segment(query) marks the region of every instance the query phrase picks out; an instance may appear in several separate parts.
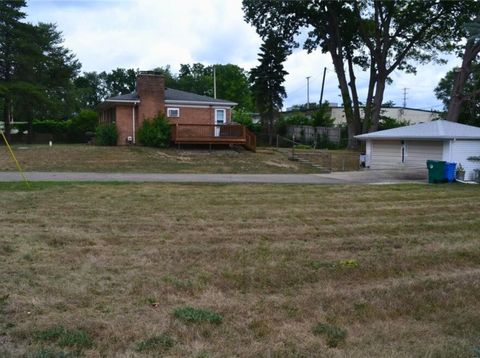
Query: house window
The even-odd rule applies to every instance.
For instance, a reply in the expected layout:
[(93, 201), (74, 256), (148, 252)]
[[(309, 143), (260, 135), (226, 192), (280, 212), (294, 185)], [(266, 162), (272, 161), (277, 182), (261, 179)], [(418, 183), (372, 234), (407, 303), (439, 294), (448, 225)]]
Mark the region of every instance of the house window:
[(226, 113), (225, 109), (216, 109), (215, 112), (215, 124), (225, 124), (226, 122)]
[(167, 117), (179, 117), (180, 115), (180, 109), (178, 108), (167, 108)]

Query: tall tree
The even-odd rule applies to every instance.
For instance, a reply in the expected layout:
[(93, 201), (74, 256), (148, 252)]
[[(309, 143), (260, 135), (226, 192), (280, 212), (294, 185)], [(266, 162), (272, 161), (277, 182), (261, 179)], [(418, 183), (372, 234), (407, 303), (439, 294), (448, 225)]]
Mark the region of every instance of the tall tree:
[[(463, 98), (458, 117), (458, 123), (480, 126), (480, 63), (476, 62), (472, 63), (470, 75), (467, 78), (462, 93), (468, 95), (468, 98)], [(452, 96), (454, 80), (457, 74), (458, 69), (454, 69), (446, 73), (444, 78), (441, 79), (435, 90), (436, 97), (442, 101), (447, 113), (450, 106), (450, 102), (453, 97)]]
[(16, 120), (27, 121), (29, 125), (29, 142), (31, 138), (33, 117), (41, 115), (46, 116), (62, 117), (68, 113), (70, 109), (72, 80), (81, 66), (70, 51), (62, 46), (63, 38), (54, 25), (41, 23), (36, 26), (22, 21), (26, 16), (20, 9), (25, 6), (25, 1), (5, 1), (0, 3), (0, 77), (3, 101), (3, 118), (5, 131), (9, 136), (10, 130), (10, 123), (15, 116)]
[(100, 77), (104, 79), (106, 91), (109, 93), (109, 96), (116, 96), (133, 92), (135, 89), (137, 76), (140, 70), (118, 68), (108, 73), (104, 72), (100, 73)]
[[(476, 96), (480, 96), (480, 87), (476, 82), (477, 88), (472, 88), (472, 82), (475, 84), (474, 80), (468, 84), (470, 76), (477, 57), (480, 52), (480, 18), (477, 17), (475, 21), (466, 25), (466, 28), (469, 36), (466, 43), (462, 58), (462, 64), (460, 68), (454, 71), (453, 82), (451, 88), (451, 93), (450, 100), (448, 105), (447, 120), (457, 122), (459, 119), (465, 102), (473, 100)], [(475, 67), (478, 73), (478, 62)], [(465, 90), (467, 86), (467, 92)]]
[[(230, 64), (220, 65), (215, 65), (216, 79), (217, 97), (222, 99), (234, 101), (239, 104), (236, 108), (247, 111), (253, 111), (252, 95), (249, 84), (248, 73), (237, 65)], [(213, 72), (213, 65), (208, 67), (212, 67)]]
[(12, 85), (13, 72), (16, 64), (20, 58), (20, 53), (19, 48), (22, 44), (22, 38), (24, 38), (22, 31), (22, 21), (26, 15), (20, 10), (26, 6), (26, 2), (22, 0), (6, 0), (0, 2), (0, 85), (2, 100), (4, 129), (7, 136), (10, 134), (10, 124), (12, 116), (12, 102), (13, 100)]
[(283, 100), (286, 96), (286, 92), (283, 85), (284, 79), (288, 72), (284, 70), (283, 64), (289, 53), (288, 47), (283, 42), (275, 33), (271, 32), (266, 37), (260, 48), (259, 58), (260, 64), (251, 70), (250, 75), (250, 79), (256, 106), (260, 113), (263, 132), (267, 134), (269, 139), (269, 143), (272, 145), (274, 124), (279, 112), (283, 105)]
[[(348, 126), (350, 147), (356, 146), (353, 136), (361, 132), (377, 130), (385, 88), (390, 80), (389, 76), (396, 70), (415, 72), (415, 64), (439, 61), (439, 52), (453, 50), (459, 37), (459, 26), (477, 14), (480, 6), (478, 2), (442, 1), (409, 1), (405, 0), (385, 1), (362, 0), (343, 2), (322, 0), (306, 1), (269, 0), (262, 1), (243, 0), (245, 19), (256, 27), (258, 33), (264, 37), (270, 31), (275, 30), (280, 33), (285, 41), (293, 47), (298, 46), (297, 39), (301, 31), (310, 30), (303, 47), (310, 51), (317, 49), (330, 53), (337, 76)], [(355, 71), (359, 69), (369, 72), (369, 82), (365, 104), (365, 120), (360, 118), (359, 103)]]
[(213, 97), (213, 68), (204, 65), (200, 63), (195, 63), (191, 65), (189, 64), (181, 64), (179, 72), (177, 78), (176, 89), (178, 89), (195, 93), (202, 95), (211, 96)]

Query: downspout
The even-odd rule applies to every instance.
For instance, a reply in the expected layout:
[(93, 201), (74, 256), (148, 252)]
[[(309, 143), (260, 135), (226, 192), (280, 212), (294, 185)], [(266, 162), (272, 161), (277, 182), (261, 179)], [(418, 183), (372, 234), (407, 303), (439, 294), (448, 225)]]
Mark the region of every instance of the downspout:
[(135, 144), (136, 142), (135, 131), (136, 133), (135, 118), (135, 104), (136, 106), (135, 102), (132, 107), (132, 143)]
[(452, 150), (453, 142), (451, 139), (449, 142), (449, 160), (447, 161), (452, 162)]

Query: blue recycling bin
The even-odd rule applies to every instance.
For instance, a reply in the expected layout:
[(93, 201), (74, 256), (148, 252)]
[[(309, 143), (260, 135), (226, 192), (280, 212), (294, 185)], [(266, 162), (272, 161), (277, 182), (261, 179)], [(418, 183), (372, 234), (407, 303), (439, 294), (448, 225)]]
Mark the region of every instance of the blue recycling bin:
[(444, 174), (446, 181), (451, 183), (452, 182), (455, 180), (456, 164), (457, 163), (452, 163), (446, 162), (445, 165), (444, 170), (445, 170)]

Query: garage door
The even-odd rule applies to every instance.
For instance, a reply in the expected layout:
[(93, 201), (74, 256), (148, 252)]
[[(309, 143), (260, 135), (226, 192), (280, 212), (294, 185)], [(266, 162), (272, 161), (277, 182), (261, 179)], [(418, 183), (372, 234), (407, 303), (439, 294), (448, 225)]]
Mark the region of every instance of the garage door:
[(396, 167), (402, 164), (402, 155), (401, 148), (402, 146), (401, 141), (372, 141), (371, 153), (370, 164), (370, 168), (375, 169), (391, 168)]
[(427, 141), (407, 141), (406, 162), (405, 161), (406, 166), (414, 168), (426, 168), (426, 160), (442, 160), (443, 146), (443, 142)]

